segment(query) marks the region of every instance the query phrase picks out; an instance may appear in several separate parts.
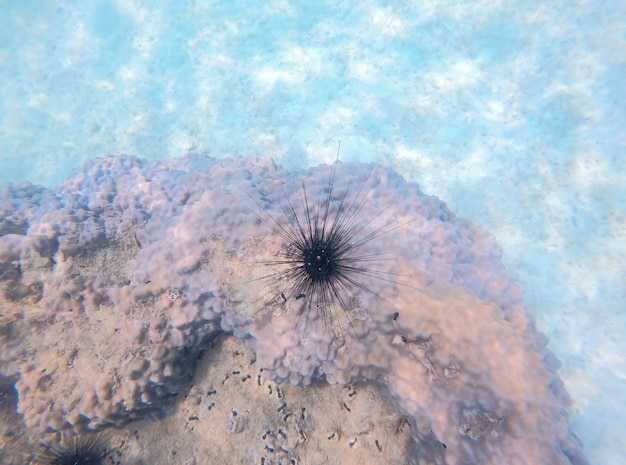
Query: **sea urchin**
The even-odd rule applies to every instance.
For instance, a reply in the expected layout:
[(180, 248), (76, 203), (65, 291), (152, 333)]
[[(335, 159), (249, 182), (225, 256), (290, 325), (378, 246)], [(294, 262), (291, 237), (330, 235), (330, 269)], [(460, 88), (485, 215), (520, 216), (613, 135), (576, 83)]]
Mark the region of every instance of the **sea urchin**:
[(57, 445), (41, 444), (41, 452), (39, 458), (39, 463), (49, 465), (103, 465), (106, 456), (108, 452), (108, 446), (106, 440), (101, 436), (88, 435), (90, 436), (80, 436), (61, 442)]
[(285, 302), (294, 299), (298, 301), (297, 319), (305, 318), (304, 328), (305, 334), (310, 311), (318, 311), (322, 317), (325, 329), (330, 334), (343, 332), (337, 313), (340, 309), (348, 316), (347, 321), (352, 324), (351, 313), (352, 309), (351, 292), (358, 289), (384, 300), (384, 298), (364, 285), (360, 279), (367, 277), (396, 282), (393, 273), (379, 271), (372, 267), (372, 263), (387, 259), (380, 253), (369, 252), (363, 248), (368, 242), (405, 224), (400, 224), (394, 219), (374, 228), (373, 222), (386, 211), (382, 210), (372, 218), (362, 218), (360, 214), (367, 199), (366, 185), (369, 177), (357, 188), (355, 195), (350, 195), (352, 186), (350, 181), (342, 193), (338, 195), (334, 192), (338, 160), (332, 165), (326, 192), (319, 201), (310, 201), (305, 184), (301, 183), (299, 191), (300, 203), (289, 199), (286, 193), (281, 216), (274, 215), (257, 203), (264, 213), (260, 218), (280, 240), (280, 251), (275, 259), (262, 262), (265, 266), (278, 267), (276, 271), (262, 277), (261, 280), (273, 280), (281, 283), (280, 295)]

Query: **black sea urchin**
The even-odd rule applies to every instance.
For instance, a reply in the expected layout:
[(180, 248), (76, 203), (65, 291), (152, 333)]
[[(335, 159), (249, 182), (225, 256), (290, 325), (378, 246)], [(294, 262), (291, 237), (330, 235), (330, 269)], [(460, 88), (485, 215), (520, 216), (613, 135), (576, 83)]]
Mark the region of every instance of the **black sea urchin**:
[(44, 444), (41, 445), (41, 452), (38, 458), (38, 463), (48, 465), (102, 465), (106, 462), (104, 460), (108, 452), (108, 448), (107, 441), (101, 436), (90, 435), (74, 437), (56, 445)]
[(395, 281), (396, 274), (381, 272), (372, 267), (375, 262), (387, 259), (383, 254), (369, 252), (363, 248), (368, 242), (405, 224), (398, 224), (396, 218), (378, 227), (372, 227), (375, 220), (386, 211), (381, 209), (373, 218), (363, 218), (361, 212), (366, 201), (368, 177), (351, 195), (352, 186), (349, 182), (342, 194), (336, 196), (335, 189), (337, 167), (339, 163), (338, 159), (331, 167), (327, 190), (321, 200), (311, 203), (304, 181), (300, 186), (300, 203), (290, 200), (286, 193), (281, 216), (272, 215), (267, 209), (263, 209), (265, 217), (260, 218), (281, 241), (277, 259), (262, 262), (264, 266), (277, 267), (276, 271), (260, 279), (280, 281), (280, 295), (284, 301), (297, 300), (298, 320), (305, 318), (304, 329), (305, 333), (310, 311), (320, 312), (326, 330), (330, 335), (338, 330), (343, 333), (336, 311), (341, 310), (347, 315), (348, 322), (352, 324), (350, 313), (352, 309), (351, 293), (358, 289), (384, 300), (382, 296), (366, 287), (362, 282), (363, 278), (371, 277), (385, 281)]

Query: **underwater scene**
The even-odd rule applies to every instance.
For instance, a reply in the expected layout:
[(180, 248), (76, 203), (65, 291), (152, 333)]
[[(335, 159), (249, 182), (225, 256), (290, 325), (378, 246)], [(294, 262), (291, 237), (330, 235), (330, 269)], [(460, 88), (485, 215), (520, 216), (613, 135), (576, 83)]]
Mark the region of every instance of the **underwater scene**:
[(626, 3), (619, 1), (363, 1), (116, 0), (58, 1), (0, 1), (0, 463), (19, 465), (387, 464), (436, 465), (620, 465), (626, 455), (626, 191)]

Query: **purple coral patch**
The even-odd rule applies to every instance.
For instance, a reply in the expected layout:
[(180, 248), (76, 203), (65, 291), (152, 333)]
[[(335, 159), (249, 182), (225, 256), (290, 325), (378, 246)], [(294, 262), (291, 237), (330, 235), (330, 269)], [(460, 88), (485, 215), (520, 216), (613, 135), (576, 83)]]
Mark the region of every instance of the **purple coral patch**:
[[(378, 275), (397, 279), (364, 278), (362, 285), (373, 293), (353, 289), (351, 308), (345, 309), (349, 324), (340, 335), (329, 333), (316, 311), (307, 312), (306, 332), (298, 332), (298, 317), (289, 302), (278, 302), (274, 293), (279, 286), (267, 284), (259, 265), (275, 252), (279, 239), (258, 218), (268, 214), (280, 219), (286, 202), (301, 205), (300, 182), (304, 182), (312, 206), (324, 199), (329, 177), (329, 166), (307, 169), (294, 176), (267, 160), (254, 158), (215, 159), (191, 155), (160, 164), (123, 156), (91, 162), (82, 172), (53, 191), (29, 185), (5, 187), (1, 193), (0, 254), (2, 297), (13, 330), (1, 333), (0, 375), (18, 377), (19, 409), (30, 425), (38, 424), (49, 429), (96, 428), (141, 417), (172, 392), (191, 368), (193, 358), (220, 331), (230, 331), (254, 349), (267, 377), (304, 385), (317, 377), (341, 384), (363, 379), (384, 382), (402, 410), (411, 417), (415, 441), (414, 463), (548, 463), (553, 464), (586, 463), (569, 429), (565, 412), (568, 402), (543, 336), (537, 332), (521, 304), (521, 292), (501, 264), (501, 251), (492, 236), (463, 219), (456, 218), (438, 198), (428, 196), (394, 172), (372, 164), (339, 164), (335, 196), (339, 199), (345, 190), (367, 186), (366, 201), (359, 215), (382, 223), (396, 221), (402, 226), (367, 243), (368, 254), (391, 256), (374, 264)], [(73, 382), (73, 393), (65, 399), (62, 380)], [(44, 347), (53, 347), (61, 361), (49, 357)], [(254, 211), (256, 201), (264, 211)]]

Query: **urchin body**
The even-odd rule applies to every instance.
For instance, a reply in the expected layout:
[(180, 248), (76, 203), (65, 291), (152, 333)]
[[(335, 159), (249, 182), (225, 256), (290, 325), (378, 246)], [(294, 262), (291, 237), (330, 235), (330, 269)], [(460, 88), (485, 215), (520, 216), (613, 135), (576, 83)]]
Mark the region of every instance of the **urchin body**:
[(325, 283), (329, 283), (337, 271), (338, 262), (342, 259), (338, 255), (334, 244), (323, 237), (319, 242), (315, 242), (311, 244), (307, 244), (301, 254), (301, 259), (303, 263), (303, 267), (307, 278), (314, 282)]
[(279, 268), (263, 279), (277, 279), (282, 285), (280, 294), (286, 299), (296, 299), (299, 319), (304, 315), (304, 331), (308, 323), (310, 312), (319, 312), (327, 332), (334, 333), (340, 316), (337, 312), (342, 312), (351, 326), (352, 296), (356, 291), (361, 290), (384, 300), (380, 295), (362, 284), (361, 278), (369, 277), (384, 280), (394, 280), (390, 273), (381, 273), (374, 268), (376, 262), (385, 259), (379, 254), (366, 252), (365, 247), (370, 241), (396, 228), (395, 218), (377, 228), (370, 229), (373, 219), (365, 217), (360, 213), (366, 201), (367, 179), (352, 194), (350, 182), (341, 195), (334, 194), (338, 161), (331, 167), (326, 192), (319, 201), (310, 201), (306, 185), (302, 183), (299, 190), (299, 204), (285, 196), (281, 219), (264, 210), (266, 219), (260, 218), (280, 239), (280, 251), (276, 260), (265, 261), (263, 265)]
[(101, 436), (81, 436), (70, 439), (55, 445), (42, 445), (38, 459), (38, 463), (49, 465), (103, 465), (108, 451), (108, 446), (106, 440)]
[[(308, 305), (323, 310), (335, 302), (346, 311), (345, 293), (357, 283), (355, 275), (367, 271), (353, 265), (360, 260), (355, 255), (357, 246), (350, 243), (354, 235), (347, 233), (336, 233), (333, 228), (330, 232), (325, 228), (313, 228), (309, 224), (306, 230), (300, 230), (295, 241), (284, 245), (283, 250), (285, 259), (282, 264), (287, 265), (286, 271), (292, 290), (291, 295), (298, 299), (303, 299), (302, 311)], [(329, 220), (325, 217), (324, 222)]]

